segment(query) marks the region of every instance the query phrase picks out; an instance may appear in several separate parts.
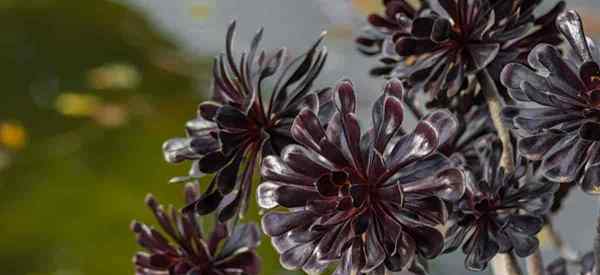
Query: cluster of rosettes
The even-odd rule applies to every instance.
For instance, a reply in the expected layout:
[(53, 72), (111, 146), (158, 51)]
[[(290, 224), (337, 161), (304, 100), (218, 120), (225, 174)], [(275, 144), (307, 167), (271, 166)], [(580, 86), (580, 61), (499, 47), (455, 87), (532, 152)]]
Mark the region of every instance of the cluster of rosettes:
[(336, 88), (336, 111), (326, 127), (320, 123), (315, 109), (306, 108), (300, 112), (292, 127), (292, 135), (299, 144), (286, 147), (280, 156), (269, 156), (264, 161), (262, 169), (263, 182), (258, 188), (259, 205), (269, 209), (279, 207), (288, 211), (272, 210), (262, 217), (262, 230), (272, 238), (273, 245), (281, 254), (281, 262), (284, 267), (295, 269), (302, 268), (308, 273), (321, 272), (332, 262), (339, 262), (335, 274), (360, 274), (364, 273), (383, 274), (383, 270), (398, 271), (415, 266), (417, 256), (432, 259), (443, 250), (443, 234), (435, 227), (445, 224), (448, 218), (447, 203), (459, 200), (465, 190), (463, 170), (452, 167), (450, 160), (436, 150), (451, 139), (459, 123), (446, 111), (434, 112), (421, 121), (410, 134), (402, 130), (403, 112), (401, 102), (404, 95), (402, 83), (393, 79), (386, 86), (382, 95), (375, 104), (372, 111), (373, 127), (365, 132), (361, 132), (356, 116), (356, 104), (353, 86), (349, 81), (342, 81)]
[(493, 79), (497, 79), (504, 65), (510, 62), (524, 60), (530, 50), (539, 43), (559, 44), (561, 40), (554, 26), (555, 19), (564, 8), (565, 4), (561, 1), (547, 14), (537, 17), (533, 13), (542, 1), (500, 0), (446, 0), (432, 1), (384, 0), (386, 10), (384, 15), (372, 15), (368, 18), (371, 25), (357, 41), (362, 52), (371, 55), (379, 54), (383, 66), (373, 69), (371, 74), (408, 79), (415, 91), (429, 94), (429, 106), (462, 110), (472, 104), (476, 92), (475, 77), (478, 72), (486, 70), (492, 75)]
[[(461, 248), (466, 255), (465, 266), (472, 270), (483, 270), (497, 253), (510, 253), (526, 258), (539, 248), (536, 234), (541, 230), (560, 183), (578, 181), (586, 192), (600, 194), (600, 105), (600, 52), (584, 34), (580, 19), (575, 12), (563, 13), (564, 1), (542, 16), (533, 15), (541, 0), (444, 0), (432, 1), (384, 0), (385, 14), (369, 16), (370, 28), (357, 40), (363, 53), (380, 56), (384, 65), (371, 73), (390, 77), (371, 111), (372, 126), (364, 132), (358, 124), (354, 86), (345, 79), (334, 88), (313, 89), (313, 83), (323, 68), (327, 55), (320, 38), (304, 54), (288, 61), (284, 48), (271, 54), (258, 50), (262, 29), (251, 41), (249, 50), (234, 58), (233, 43), (235, 24), (230, 25), (226, 40), (226, 52), (215, 58), (213, 100), (200, 104), (197, 117), (186, 125), (187, 137), (168, 140), (163, 149), (168, 162), (192, 161), (191, 174), (176, 181), (197, 181), (203, 174), (214, 174), (201, 196), (192, 184), (187, 187), (187, 207), (166, 212), (151, 196), (147, 201), (170, 240), (154, 229), (138, 223), (132, 224), (141, 245), (147, 250), (135, 256), (138, 274), (258, 274), (258, 261), (253, 251), (258, 243), (258, 232), (253, 226), (239, 225), (228, 232), (248, 206), (255, 169), (260, 167), (262, 179), (257, 189), (258, 205), (267, 210), (261, 221), (263, 231), (270, 237), (284, 267), (317, 274), (336, 264), (335, 274), (385, 274), (408, 269), (417, 273), (424, 272), (423, 261)], [(483, 105), (477, 91), (503, 83), (498, 100), (519, 103), (503, 109), (501, 118), (514, 129), (510, 142), (517, 141), (516, 168), (508, 171), (500, 165), (502, 150), (494, 125), (498, 126), (498, 113)], [(414, 107), (418, 91), (430, 94), (428, 107), (443, 107), (450, 110), (436, 110), (419, 119), (414, 130), (405, 132), (403, 104)], [(217, 227), (208, 242), (204, 240), (198, 216), (215, 212)], [(572, 57), (565, 59), (555, 45), (561, 43), (561, 31), (573, 48)], [(547, 268), (550, 275), (566, 275), (560, 261)], [(262, 82), (273, 82), (268, 96)]]
[(538, 45), (530, 54), (528, 59), (530, 67), (520, 64), (509, 64), (502, 73), (502, 82), (507, 88), (510, 94), (519, 104), (507, 107), (503, 111), (504, 119), (513, 126), (521, 138), (518, 143), (518, 150), (521, 155), (533, 161), (541, 161), (541, 168), (546, 178), (558, 182), (578, 182), (584, 191), (594, 194), (600, 193), (600, 142), (600, 64), (600, 53), (593, 42), (585, 36), (580, 18), (575, 12), (571, 11), (561, 15), (557, 21), (557, 25), (567, 39), (572, 49), (571, 57), (565, 60), (558, 48), (545, 44)]
[[(156, 275), (160, 274), (181, 275), (199, 274), (214, 275), (259, 275), (260, 261), (254, 250), (258, 246), (260, 239), (260, 234), (256, 225), (238, 225), (229, 233), (225, 224), (216, 224), (213, 232), (206, 239), (198, 216), (193, 213), (183, 214), (171, 206), (167, 209), (158, 203), (153, 196), (148, 195), (146, 203), (152, 211), (163, 230), (169, 238), (165, 237), (161, 232), (150, 226), (134, 221), (131, 226), (136, 235), (137, 242), (146, 250), (136, 254), (134, 261), (137, 275)], [(186, 201), (190, 203), (196, 200), (199, 194), (195, 185), (190, 184), (185, 187)]]
[[(201, 214), (207, 214), (217, 210), (219, 221), (227, 221), (246, 211), (252, 191), (252, 183), (254, 172), (260, 165), (262, 159), (268, 155), (277, 154), (287, 145), (294, 142), (290, 133), (292, 122), (302, 108), (309, 106), (316, 109), (321, 121), (326, 122), (332, 111), (330, 88), (312, 90), (313, 83), (323, 67), (327, 56), (327, 49), (320, 49), (321, 37), (313, 44), (307, 52), (288, 62), (286, 52), (284, 48), (271, 55), (257, 49), (262, 36), (262, 29), (255, 35), (247, 52), (242, 53), (239, 62), (235, 60), (232, 47), (235, 28), (235, 21), (229, 27), (226, 40), (226, 52), (216, 57), (213, 69), (214, 85), (213, 100), (204, 102), (198, 107), (198, 117), (186, 124), (187, 137), (172, 139), (164, 143), (163, 150), (167, 161), (175, 163), (187, 160), (193, 161), (189, 177), (176, 178), (177, 181), (187, 181), (196, 179), (205, 174), (215, 174), (208, 188), (199, 199), (186, 207), (184, 211), (195, 211)], [(272, 92), (267, 96), (263, 90), (263, 82), (274, 77)]]

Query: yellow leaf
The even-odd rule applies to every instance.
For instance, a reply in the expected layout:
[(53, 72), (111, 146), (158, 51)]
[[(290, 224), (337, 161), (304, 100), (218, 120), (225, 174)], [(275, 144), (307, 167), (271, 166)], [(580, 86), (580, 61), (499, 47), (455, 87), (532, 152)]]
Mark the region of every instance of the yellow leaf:
[(352, 3), (355, 9), (364, 15), (367, 15), (375, 13), (381, 13), (384, 11), (384, 7), (381, 1), (375, 0), (352, 0)]
[(91, 88), (99, 90), (112, 89), (135, 89), (141, 81), (141, 76), (138, 70), (133, 65), (129, 64), (113, 63), (115, 64), (107, 64), (91, 70), (88, 72), (87, 77), (88, 84)]
[(104, 104), (94, 113), (93, 117), (96, 122), (103, 126), (108, 127), (117, 127), (122, 125), (126, 123), (128, 119), (129, 115), (128, 111), (123, 106), (114, 104)]
[(21, 125), (17, 123), (9, 122), (0, 122), (0, 143), (6, 147), (10, 149), (16, 150), (21, 149), (25, 146), (27, 135), (25, 128)]
[(87, 117), (93, 115), (99, 109), (101, 105), (101, 101), (98, 97), (91, 95), (80, 94), (72, 93), (63, 93), (56, 98), (55, 105), (56, 109), (63, 115), (79, 117)]
[(190, 9), (190, 13), (193, 18), (202, 19), (203, 19), (209, 16), (212, 9), (212, 7), (207, 4), (196, 4), (198, 5), (193, 5)]

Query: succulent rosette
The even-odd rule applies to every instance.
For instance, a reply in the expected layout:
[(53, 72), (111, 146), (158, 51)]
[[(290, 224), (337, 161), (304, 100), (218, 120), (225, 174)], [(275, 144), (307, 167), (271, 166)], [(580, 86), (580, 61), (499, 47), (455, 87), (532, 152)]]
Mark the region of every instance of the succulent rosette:
[(379, 55), (380, 61), (386, 65), (376, 68), (371, 71), (371, 75), (388, 75), (394, 68), (396, 63), (406, 61), (396, 54), (394, 40), (397, 36), (410, 34), (412, 22), (422, 11), (427, 9), (429, 5), (426, 0), (411, 1), (407, 0), (383, 0), (385, 10), (383, 14), (370, 14), (367, 19), (369, 24), (365, 27), (361, 34), (356, 40), (360, 52), (369, 56)]
[[(260, 242), (260, 234), (257, 226), (241, 224), (237, 225), (230, 234), (224, 224), (216, 224), (213, 232), (205, 237), (198, 215), (194, 213), (181, 213), (172, 206), (165, 208), (151, 195), (147, 195), (146, 202), (161, 226), (164, 234), (150, 226), (134, 221), (131, 226), (136, 235), (137, 243), (145, 249), (135, 255), (134, 260), (137, 275), (156, 275), (160, 274), (181, 275), (199, 274), (214, 275), (259, 275), (260, 261), (254, 250)], [(186, 186), (186, 201), (190, 203), (196, 200), (199, 194), (195, 185), (190, 184)]]
[(486, 106), (473, 106), (465, 113), (458, 117), (460, 123), (459, 124), (458, 134), (448, 143), (438, 150), (450, 158), (456, 166), (461, 166), (468, 170), (478, 179), (481, 174), (481, 162), (475, 145), (478, 144), (481, 139), (485, 139), (491, 136), (495, 135), (495, 129), (492, 121)]
[(371, 17), (369, 21), (379, 36), (365, 35), (373, 38), (369, 40), (363, 37), (357, 40), (363, 49), (371, 40), (374, 45), (381, 44), (379, 51), (362, 51), (373, 54), (380, 53), (383, 66), (373, 70), (373, 74), (409, 79), (414, 89), (429, 94), (428, 106), (435, 107), (459, 108), (470, 105), (477, 93), (475, 76), (480, 71), (487, 70), (494, 80), (498, 80), (502, 67), (510, 61), (524, 60), (530, 50), (539, 43), (557, 44), (561, 42), (560, 37), (553, 24), (555, 18), (564, 8), (564, 2), (560, 2), (548, 13), (538, 17), (533, 13), (542, 1), (500, 0), (440, 0), (438, 6), (424, 0), (420, 10), (401, 8), (407, 5), (394, 5), (395, 1), (387, 1), (385, 16)]
[[(235, 60), (232, 47), (235, 28), (235, 22), (229, 26), (226, 42), (226, 52), (216, 57), (213, 69), (214, 87), (213, 100), (201, 103), (198, 109), (198, 117), (186, 124), (187, 137), (171, 139), (163, 145), (166, 160), (170, 162), (179, 162), (190, 159), (193, 163), (190, 176), (175, 180), (186, 180), (195, 179), (204, 174), (215, 174), (214, 178), (200, 198), (186, 207), (183, 211), (196, 211), (201, 214), (211, 213), (216, 210), (220, 221), (226, 221), (244, 213), (248, 206), (254, 172), (266, 155), (277, 154), (287, 145), (294, 142), (290, 133), (292, 122), (301, 109), (307, 106), (318, 108), (319, 119), (325, 124), (333, 110), (330, 88), (315, 90), (311, 87), (323, 67), (327, 56), (327, 50), (319, 47), (322, 36), (305, 53), (288, 62), (285, 48), (270, 55), (258, 50), (259, 43), (262, 37), (262, 28), (254, 37), (248, 51), (241, 54), (239, 61)], [(271, 94), (266, 94), (264, 82), (273, 78)]]
[(556, 23), (570, 44), (574, 54), (564, 58), (559, 49), (547, 44), (538, 45), (529, 56), (529, 67), (521, 64), (508, 64), (502, 74), (502, 82), (509, 90), (511, 96), (517, 101), (519, 105), (506, 107), (503, 111), (503, 117), (516, 131), (522, 138), (518, 141), (518, 152), (523, 156), (534, 161), (542, 161), (541, 168), (545, 176), (550, 180), (563, 183), (578, 182), (585, 192), (593, 194), (600, 193), (600, 119), (600, 53), (593, 42), (585, 36), (580, 18), (576, 12), (570, 11), (560, 15)]
[(272, 243), (281, 255), (280, 260), (283, 266), (290, 269), (303, 269), (309, 273), (320, 273), (332, 262), (339, 262), (335, 274), (359, 274), (372, 272), (397, 271), (415, 266), (417, 257), (431, 259), (442, 251), (444, 235), (435, 227), (445, 223), (448, 217), (447, 202), (457, 201), (465, 190), (463, 171), (453, 167), (448, 159), (436, 150), (451, 139), (457, 127), (457, 120), (448, 111), (435, 111), (421, 121), (411, 133), (405, 133), (401, 126), (403, 119), (402, 101), (404, 93), (402, 82), (392, 80), (386, 84), (383, 94), (376, 102), (372, 111), (372, 128), (362, 134), (356, 115), (356, 102), (353, 85), (348, 81), (341, 81), (336, 88), (336, 111), (326, 127), (319, 122), (316, 109), (307, 107), (300, 112), (292, 127), (292, 135), (299, 144), (287, 146), (279, 156), (272, 155), (264, 159), (262, 168), (263, 182), (257, 187), (259, 206), (270, 210), (262, 218), (262, 230), (272, 238)]
[(466, 191), (464, 197), (454, 206), (453, 223), (446, 234), (447, 240), (446, 252), (451, 252), (462, 246), (462, 250), (466, 254), (465, 265), (468, 269), (480, 271), (486, 268), (489, 261), (498, 253), (514, 252), (521, 257), (530, 256), (538, 247), (538, 241), (536, 235), (543, 227), (543, 215), (547, 213), (553, 201), (553, 195), (559, 185), (550, 182), (534, 180), (528, 170), (523, 168), (508, 174), (499, 164), (501, 149), (499, 141), (493, 135), (479, 140), (476, 150), (482, 163), (480, 177), (469, 177)]

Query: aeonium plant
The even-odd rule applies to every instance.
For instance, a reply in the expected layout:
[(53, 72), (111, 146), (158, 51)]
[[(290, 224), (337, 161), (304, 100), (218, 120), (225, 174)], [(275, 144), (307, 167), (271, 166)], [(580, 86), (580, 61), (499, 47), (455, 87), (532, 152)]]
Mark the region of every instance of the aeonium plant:
[[(281, 267), (313, 274), (414, 274), (434, 274), (428, 262), (461, 249), (466, 270), (481, 271), (491, 268), (495, 274), (521, 275), (525, 272), (517, 258), (525, 258), (529, 275), (599, 274), (600, 245), (580, 258), (561, 239), (552, 222), (571, 185), (578, 183), (587, 194), (600, 194), (600, 51), (585, 33), (578, 13), (565, 10), (565, 3), (561, 1), (544, 14), (537, 10), (545, 1), (494, 0), (383, 0), (384, 13), (368, 16), (369, 25), (357, 40), (361, 52), (378, 58), (383, 65), (370, 72), (385, 77), (380, 94), (369, 113), (370, 126), (359, 126), (357, 92), (349, 79), (333, 82), (334, 89), (313, 85), (326, 63), (327, 52), (320, 37), (301, 55), (288, 59), (286, 48), (273, 52), (259, 50), (262, 29), (254, 36), (247, 51), (233, 52), (234, 22), (227, 30), (225, 52), (214, 58), (212, 99), (199, 105), (197, 117), (186, 124), (186, 137), (167, 140), (163, 148), (167, 162), (191, 162), (190, 175), (172, 180), (186, 183), (186, 204), (180, 209), (162, 207), (152, 196), (146, 199), (162, 230), (136, 222), (131, 226), (144, 250), (135, 255), (136, 274), (247, 274), (259, 274), (259, 228), (244, 219), (254, 193), (261, 210), (260, 228), (279, 255)], [(545, 266), (540, 249), (539, 232), (555, 243), (561, 258)], [(418, 120), (413, 128), (404, 121), (410, 113)], [(212, 224), (210, 236), (203, 231)]]

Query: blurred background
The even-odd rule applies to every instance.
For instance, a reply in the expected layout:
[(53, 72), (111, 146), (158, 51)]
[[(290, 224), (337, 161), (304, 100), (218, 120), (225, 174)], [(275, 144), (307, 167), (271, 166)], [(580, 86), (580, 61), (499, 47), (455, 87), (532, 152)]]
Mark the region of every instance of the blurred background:
[[(163, 202), (182, 206), (181, 186), (166, 184), (170, 177), (187, 173), (188, 164), (175, 166), (164, 163), (160, 149), (162, 142), (171, 137), (183, 135), (183, 124), (195, 115), (195, 106), (209, 95), (211, 57), (222, 50), (226, 25), (234, 18), (238, 20), (238, 49), (246, 47), (250, 38), (260, 26), (265, 26), (265, 47), (270, 48), (287, 47), (296, 52), (303, 50), (326, 28), (329, 33), (325, 43), (331, 54), (320, 83), (331, 83), (343, 77), (351, 77), (359, 88), (360, 108), (366, 113), (382, 85), (381, 80), (368, 78), (367, 70), (374, 61), (358, 55), (353, 42), (367, 14), (382, 9), (378, 0), (91, 0), (0, 0), (0, 168), (0, 274), (23, 275), (86, 275), (133, 274), (131, 259), (137, 248), (128, 227), (132, 218), (154, 224), (154, 220), (143, 204), (145, 193), (152, 192)], [(590, 250), (597, 204), (592, 198), (574, 191), (558, 218), (558, 227), (568, 241), (581, 250)], [(589, 33), (600, 33), (600, 3), (595, 0), (568, 0), (569, 7), (581, 10)], [(299, 274), (282, 270), (268, 240), (264, 240), (259, 252), (263, 259), (263, 274)], [(443, 256), (433, 264), (434, 270), (444, 270), (443, 274), (465, 274), (462, 254)], [(547, 260), (556, 257), (552, 252), (543, 251)], [(259, 220), (254, 213), (248, 219)]]

